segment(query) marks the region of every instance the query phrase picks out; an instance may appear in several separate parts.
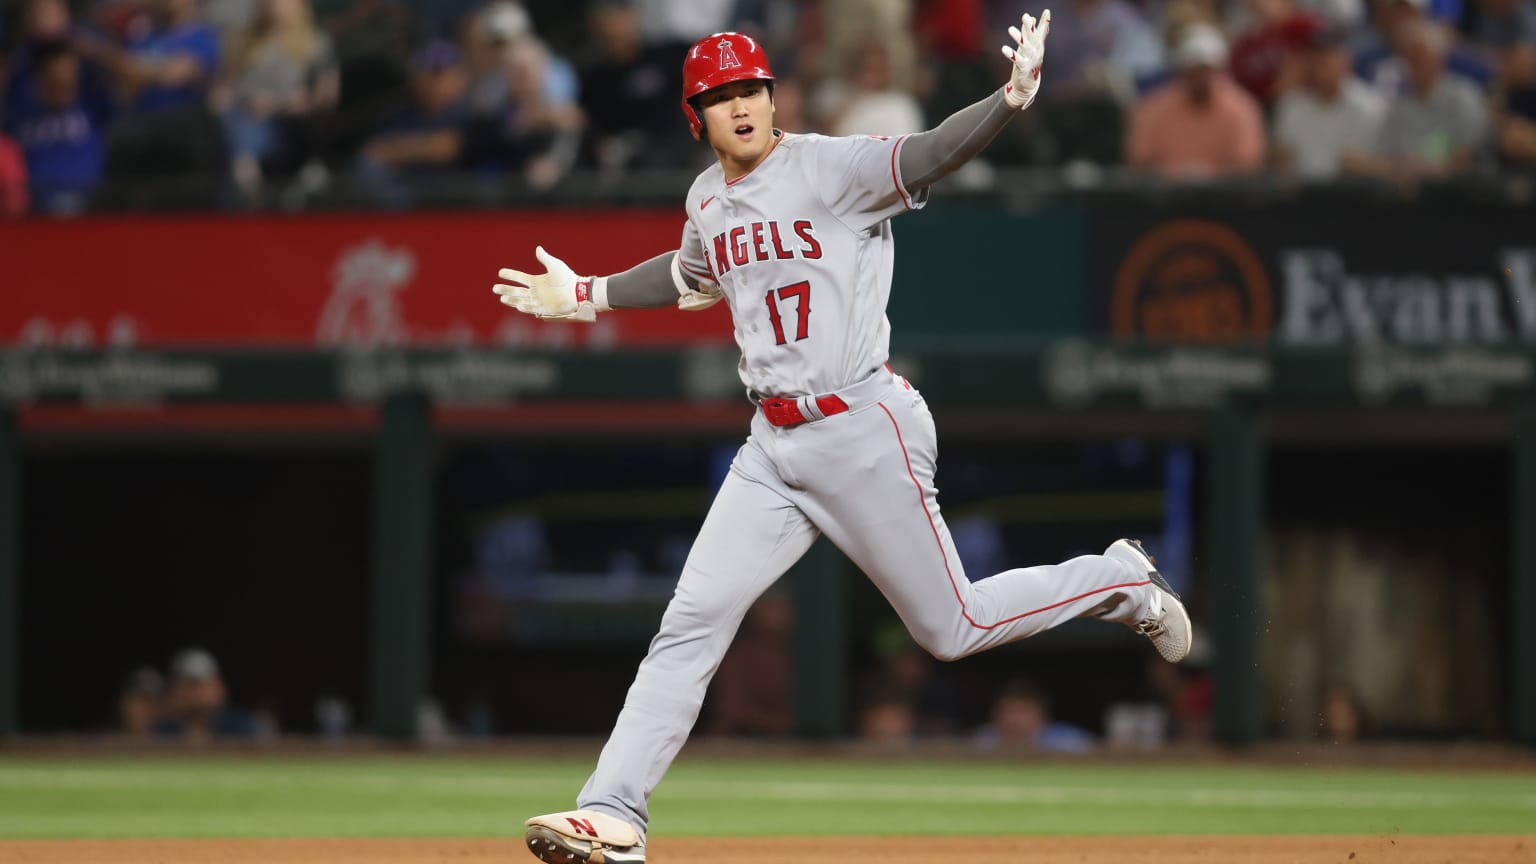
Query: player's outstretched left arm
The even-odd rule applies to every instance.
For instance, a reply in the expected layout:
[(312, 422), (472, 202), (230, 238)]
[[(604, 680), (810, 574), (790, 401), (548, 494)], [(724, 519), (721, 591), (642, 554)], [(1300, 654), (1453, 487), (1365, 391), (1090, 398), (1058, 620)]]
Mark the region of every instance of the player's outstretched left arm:
[(1022, 16), (1020, 26), (1007, 29), (1012, 44), (1002, 45), (1002, 53), (1011, 63), (1010, 80), (998, 91), (950, 116), (934, 129), (912, 135), (903, 144), (900, 155), (901, 174), (907, 190), (914, 194), (956, 170), (984, 149), (1015, 114), (1032, 103), (1038, 91), (1046, 41), (1050, 29), (1051, 13), (1047, 8), (1038, 20), (1028, 13)]
[(697, 311), (711, 306), (721, 298), (718, 287), (690, 276), (681, 270), (676, 252), (666, 252), (613, 276), (579, 276), (564, 262), (538, 246), (534, 255), (547, 270), (543, 274), (531, 274), (510, 267), (499, 270), (500, 281), (493, 289), (502, 303), (521, 312), (548, 320), (562, 320), (592, 323), (598, 314), (616, 308), (657, 308), (674, 305), (686, 311)]

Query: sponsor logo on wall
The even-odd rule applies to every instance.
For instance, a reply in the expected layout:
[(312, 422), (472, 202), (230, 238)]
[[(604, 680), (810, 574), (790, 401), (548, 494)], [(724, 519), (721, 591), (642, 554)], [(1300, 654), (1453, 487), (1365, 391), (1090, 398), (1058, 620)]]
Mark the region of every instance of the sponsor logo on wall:
[(1110, 309), (1112, 334), (1121, 337), (1140, 337), (1163, 342), (1226, 342), (1262, 340), (1273, 327), (1273, 299), (1267, 274), (1256, 252), (1236, 231), (1217, 222), (1204, 220), (1176, 220), (1164, 224), (1145, 234), (1129, 251), (1115, 278)]
[(1270, 386), (1273, 375), (1270, 359), (1262, 354), (1215, 347), (1186, 346), (1163, 349), (1129, 348), (1064, 339), (1051, 347), (1044, 361), (1043, 378), (1046, 392), (1056, 403), (1069, 407), (1080, 407), (1104, 401), (1129, 401), (1149, 407), (1198, 409), (1209, 408), (1245, 394), (1261, 394)]
[[(320, 214), (228, 220), (182, 215), (130, 221), (88, 218), (77, 221), (25, 220), (0, 223), (0, 249), (27, 249), (27, 254), (8, 260), (0, 295), (0, 345), (69, 349), (221, 346), (273, 348), (342, 347), (499, 347), (601, 351), (615, 347), (666, 347), (734, 344), (725, 306), (693, 315), (603, 316), (592, 326), (542, 321), (506, 310), (491, 291), (498, 268), (531, 259), (534, 236), (585, 272), (616, 272), (677, 245), (679, 218), (672, 210), (608, 212), (418, 213), (382, 219), (375, 214)], [(131, 291), (124, 288), (125, 267), (133, 273)], [(593, 236), (613, 239), (593, 245)]]
[(1281, 343), (1307, 345), (1384, 341), (1410, 344), (1536, 342), (1536, 248), (1497, 249), (1486, 269), (1436, 273), (1418, 269), (1388, 272), (1352, 268), (1343, 249), (1325, 248), (1280, 249), (1277, 262), (1283, 288), (1283, 312), (1274, 335)]
[(1429, 222), (1412, 215), (1332, 214), (1301, 207), (1219, 219), (1174, 219), (1151, 224), (1106, 223), (1101, 276), (1110, 287), (1106, 315), (1109, 332), (1117, 337), (1158, 342), (1223, 342), (1268, 340), (1290, 346), (1510, 344), (1536, 344), (1536, 247), (1514, 230), (1457, 224), (1452, 216)]
[(1432, 405), (1481, 405), (1493, 401), (1500, 392), (1516, 393), (1528, 391), (1536, 376), (1530, 356), (1478, 346), (1450, 346), (1432, 349), (1408, 350), (1385, 345), (1374, 345), (1358, 352), (1353, 358), (1352, 383), (1359, 398), (1368, 405), (1386, 403), (1401, 395), (1415, 395)]

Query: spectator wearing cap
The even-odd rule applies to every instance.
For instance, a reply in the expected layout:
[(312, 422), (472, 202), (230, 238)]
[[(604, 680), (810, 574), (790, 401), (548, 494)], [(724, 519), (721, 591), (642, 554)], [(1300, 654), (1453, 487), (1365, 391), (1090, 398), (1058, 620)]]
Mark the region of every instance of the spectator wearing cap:
[(228, 690), (216, 660), (211, 653), (199, 648), (188, 648), (179, 653), (172, 661), (163, 714), (154, 727), (158, 737), (179, 739), (188, 743), (201, 744), (216, 738), (250, 738), (260, 733), (260, 725), (253, 715), (231, 706), (228, 701)]
[(511, 47), (517, 39), (525, 38), (529, 28), (526, 11), (519, 4), (497, 2), (483, 7), (464, 19), (460, 42), (466, 68), (466, 109), (474, 117), (493, 117), (504, 111), (509, 103), (508, 69)]
[[(482, 102), (485, 96), (476, 92), (481, 87), (505, 100), (504, 74), (497, 77), (490, 67), (502, 72), (518, 46), (525, 41), (542, 42), (524, 6), (515, 0), (494, 0), (469, 16), (465, 38), (470, 43), (465, 46), (466, 58), (472, 74), (471, 97), (472, 105)], [(579, 76), (574, 66), (563, 57), (551, 51), (548, 55), (542, 88), (542, 101), (555, 106), (577, 105), (580, 90)]]
[(391, 118), (364, 146), (358, 161), (358, 175), (384, 203), (404, 206), (411, 200), (412, 187), (423, 178), (449, 171), (459, 163), (467, 117), (466, 104), (467, 75), (459, 49), (452, 42), (435, 40), (420, 48), (413, 61), (410, 82), (411, 104)]
[(1176, 78), (1149, 93), (1132, 113), (1126, 156), (1130, 166), (1166, 177), (1189, 179), (1218, 176), (1255, 170), (1264, 163), (1266, 146), (1262, 113), (1257, 101), (1223, 71), (1227, 58), (1227, 46), (1219, 30), (1209, 24), (1192, 24), (1185, 29), (1175, 52)]
[(1339, 26), (1317, 30), (1299, 57), (1296, 85), (1283, 93), (1277, 101), (1274, 122), (1274, 159), (1276, 166), (1306, 180), (1325, 180), (1335, 177), (1348, 160), (1373, 151), (1386, 108), (1386, 100), (1352, 74), (1348, 32)]
[(1406, 28), (1402, 42), (1408, 88), (1390, 101), (1378, 135), (1373, 159), (1365, 160), (1355, 167), (1401, 180), (1446, 176), (1471, 170), (1483, 163), (1491, 129), (1483, 94), (1473, 82), (1447, 69), (1446, 55), (1451, 37), (1444, 27), (1427, 20), (1419, 20)]
[(109, 123), (114, 109), (107, 93), (85, 73), (83, 61), (67, 42), (38, 47), (33, 56), (35, 68), (26, 86), (14, 93), (6, 111), (4, 130), (19, 142), (30, 178), (32, 210), (51, 215), (67, 215), (82, 212), (103, 175)]

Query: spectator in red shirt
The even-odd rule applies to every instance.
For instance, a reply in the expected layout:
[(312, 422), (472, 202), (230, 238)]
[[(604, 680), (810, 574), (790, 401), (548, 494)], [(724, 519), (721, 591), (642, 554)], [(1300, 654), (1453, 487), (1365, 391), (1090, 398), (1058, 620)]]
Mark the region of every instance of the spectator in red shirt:
[(1296, 72), (1294, 58), (1309, 45), (1320, 23), (1313, 14), (1297, 8), (1293, 0), (1250, 0), (1249, 4), (1255, 16), (1254, 26), (1237, 38), (1231, 51), (1230, 68), (1234, 79), (1264, 105), (1270, 105)]

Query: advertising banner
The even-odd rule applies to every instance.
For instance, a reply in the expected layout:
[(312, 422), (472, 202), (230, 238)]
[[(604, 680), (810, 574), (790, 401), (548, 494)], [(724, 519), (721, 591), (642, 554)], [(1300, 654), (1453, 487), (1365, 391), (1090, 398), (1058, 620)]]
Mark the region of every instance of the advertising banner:
[(1112, 336), (1164, 342), (1233, 342), (1268, 340), (1285, 347), (1366, 345), (1536, 345), (1536, 233), (1530, 212), (1506, 207), (1436, 207), (1421, 203), (1351, 201), (1342, 204), (1302, 200), (1259, 208), (1193, 211), (1128, 207), (1100, 207), (1094, 218), (1095, 282), (1102, 304), (1101, 322)]
[(632, 347), (734, 344), (725, 303), (702, 312), (669, 310), (601, 316), (594, 326), (541, 322), (502, 307), (491, 290), (501, 266), (538, 271), (533, 249), (540, 244), (580, 273), (613, 273), (678, 246), (684, 219), (679, 210), (462, 214), (250, 216), (198, 215), (0, 222), (0, 344), (72, 348), (202, 346), (247, 347), (380, 346)]

